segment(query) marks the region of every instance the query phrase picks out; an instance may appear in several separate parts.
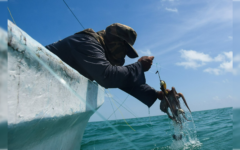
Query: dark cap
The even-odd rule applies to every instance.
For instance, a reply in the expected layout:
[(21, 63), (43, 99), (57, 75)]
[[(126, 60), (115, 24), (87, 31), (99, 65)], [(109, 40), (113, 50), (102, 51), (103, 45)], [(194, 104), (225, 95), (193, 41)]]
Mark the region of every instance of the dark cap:
[(133, 47), (134, 44), (137, 36), (137, 33), (130, 27), (119, 23), (115, 23), (111, 25), (106, 28), (106, 36), (111, 35), (115, 36), (125, 41), (126, 41), (126, 42), (128, 46), (127, 56), (131, 58), (135, 58), (138, 57), (138, 53), (136, 51)]

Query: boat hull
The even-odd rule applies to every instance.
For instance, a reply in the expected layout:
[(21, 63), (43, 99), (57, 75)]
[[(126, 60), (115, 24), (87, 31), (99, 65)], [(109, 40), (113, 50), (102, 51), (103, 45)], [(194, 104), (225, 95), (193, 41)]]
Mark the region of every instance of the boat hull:
[(33, 149), (37, 149), (41, 150), (46, 149), (80, 149), (82, 136), (83, 136), (84, 130), (90, 117), (104, 102), (104, 88), (96, 83), (89, 80), (70, 67), (49, 51), (43, 46), (10, 21), (8, 21), (8, 149), (17, 149), (21, 150)]

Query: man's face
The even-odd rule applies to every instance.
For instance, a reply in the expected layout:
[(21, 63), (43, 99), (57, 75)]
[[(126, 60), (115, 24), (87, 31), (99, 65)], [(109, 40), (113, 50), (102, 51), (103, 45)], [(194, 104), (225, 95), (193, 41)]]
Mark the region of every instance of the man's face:
[(127, 44), (126, 42), (122, 40), (123, 41), (117, 41), (109, 42), (107, 45), (108, 48), (111, 54), (114, 59), (120, 59), (125, 58), (127, 51), (127, 47), (126, 43)]
[(113, 64), (119, 66), (123, 66), (125, 62), (125, 59), (124, 59), (127, 53), (127, 43), (123, 40), (119, 38), (114, 37), (110, 38), (108, 37), (105, 43), (106, 43), (107, 48), (108, 50), (108, 54), (109, 54), (111, 58), (108, 59), (110, 59), (109, 61)]

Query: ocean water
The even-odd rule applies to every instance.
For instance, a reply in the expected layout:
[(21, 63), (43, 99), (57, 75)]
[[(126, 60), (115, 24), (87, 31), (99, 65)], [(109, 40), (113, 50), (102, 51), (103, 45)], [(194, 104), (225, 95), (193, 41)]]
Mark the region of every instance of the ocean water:
[[(130, 142), (127, 142), (110, 128), (105, 122), (89, 122), (85, 130), (82, 141), (81, 146), (81, 150), (97, 150), (114, 149), (118, 150), (129, 149), (136, 149), (129, 144), (130, 143), (134, 144), (138, 149), (145, 150), (168, 150), (172, 149), (187, 150), (197, 150), (201, 149), (206, 150), (232, 150), (233, 132), (233, 115), (232, 108), (225, 108), (221, 109), (218, 109), (194, 112), (191, 114), (186, 112), (187, 118), (192, 122), (184, 121), (182, 129), (177, 125), (174, 124), (166, 115), (149, 117), (128, 119), (125, 121), (134, 129), (132, 129), (126, 124), (124, 120), (120, 120), (110, 121), (110, 123), (120, 131), (126, 138)], [(172, 134), (182, 134), (183, 136), (182, 140), (177, 141), (173, 139)]]

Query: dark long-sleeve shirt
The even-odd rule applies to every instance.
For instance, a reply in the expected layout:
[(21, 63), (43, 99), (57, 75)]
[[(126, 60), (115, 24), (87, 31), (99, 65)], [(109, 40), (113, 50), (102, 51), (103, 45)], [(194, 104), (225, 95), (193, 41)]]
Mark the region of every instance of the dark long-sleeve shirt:
[(119, 88), (133, 96), (145, 104), (150, 108), (157, 98), (156, 92), (153, 88), (146, 84), (145, 76), (140, 61), (129, 65), (123, 66), (115, 66), (111, 65), (109, 61), (107, 60), (105, 55), (105, 51), (101, 45), (93, 36), (87, 34), (81, 33), (83, 34), (75, 34), (55, 43), (46, 46), (46, 48), (56, 55), (62, 60), (81, 74), (91, 80), (95, 80), (97, 83), (106, 88)]

